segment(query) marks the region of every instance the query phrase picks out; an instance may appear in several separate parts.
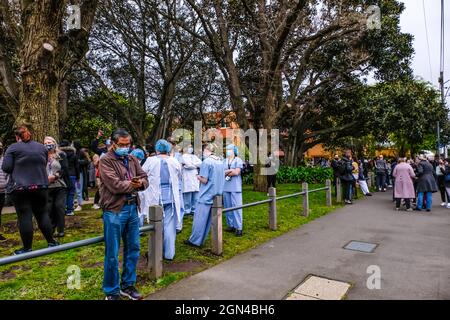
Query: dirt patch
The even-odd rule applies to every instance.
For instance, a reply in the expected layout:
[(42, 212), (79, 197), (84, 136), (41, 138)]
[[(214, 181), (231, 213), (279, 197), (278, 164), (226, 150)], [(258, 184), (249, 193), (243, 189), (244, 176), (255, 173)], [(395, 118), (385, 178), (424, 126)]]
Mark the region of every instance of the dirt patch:
[(104, 262), (103, 261), (101, 262), (97, 262), (90, 264), (82, 266), (85, 268), (95, 268), (102, 267), (104, 266)]
[(164, 262), (163, 268), (164, 272), (193, 272), (198, 271), (205, 267), (205, 265), (203, 262), (190, 260), (189, 261), (175, 262)]
[(65, 218), (65, 225), (66, 229), (80, 229), (85, 227), (85, 223), (83, 221), (81, 217), (77, 216), (70, 216)]
[(0, 272), (0, 279), (5, 281), (13, 279), (17, 277), (17, 275), (15, 273), (11, 272)]
[(9, 234), (17, 233), (18, 231), (18, 225), (17, 221), (10, 221), (3, 224), (2, 223), (3, 227), (4, 233)]

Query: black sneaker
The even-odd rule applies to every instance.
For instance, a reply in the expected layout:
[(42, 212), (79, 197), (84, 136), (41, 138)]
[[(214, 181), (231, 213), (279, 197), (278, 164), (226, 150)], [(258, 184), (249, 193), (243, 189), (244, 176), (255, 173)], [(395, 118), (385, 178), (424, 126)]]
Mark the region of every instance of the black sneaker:
[(232, 227), (229, 227), (225, 229), (225, 232), (229, 232), (232, 233), (236, 232), (236, 229)]
[(120, 290), (120, 294), (123, 296), (127, 297), (132, 300), (142, 300), (143, 298), (143, 296), (138, 292), (134, 286), (130, 286), (128, 287)]
[(236, 230), (235, 235), (239, 237), (241, 237), (243, 234), (242, 230)]
[(56, 233), (54, 236), (54, 237), (61, 238), (65, 236), (65, 233), (63, 232), (59, 232), (61, 233)]
[(122, 300), (120, 295), (109, 295), (105, 297), (105, 300)]
[(58, 246), (61, 244), (57, 241), (53, 241), (55, 242), (48, 243), (48, 247), (53, 247)]
[(0, 242), (4, 242), (7, 241), (7, 237), (6, 239), (3, 235), (0, 234)]
[(183, 231), (178, 229), (177, 229), (176, 232), (176, 234), (179, 234)]
[(28, 249), (22, 248), (21, 249), (15, 250), (13, 254), (14, 255), (18, 255), (30, 252), (32, 251), (32, 249)]
[(367, 193), (366, 196), (372, 196), (372, 194), (371, 193)]

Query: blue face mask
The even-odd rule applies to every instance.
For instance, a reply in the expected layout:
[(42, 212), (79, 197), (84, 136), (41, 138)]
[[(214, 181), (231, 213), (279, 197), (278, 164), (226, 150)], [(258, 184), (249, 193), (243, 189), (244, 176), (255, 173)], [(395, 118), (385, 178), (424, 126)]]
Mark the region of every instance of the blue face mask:
[(232, 150), (226, 150), (226, 153), (227, 157), (230, 157), (234, 155), (234, 151)]
[(52, 151), (55, 150), (56, 146), (53, 144), (46, 144), (45, 146), (48, 151)]
[(129, 148), (127, 147), (123, 147), (125, 148), (119, 148), (115, 149), (115, 153), (116, 155), (121, 157), (126, 156), (129, 154)]

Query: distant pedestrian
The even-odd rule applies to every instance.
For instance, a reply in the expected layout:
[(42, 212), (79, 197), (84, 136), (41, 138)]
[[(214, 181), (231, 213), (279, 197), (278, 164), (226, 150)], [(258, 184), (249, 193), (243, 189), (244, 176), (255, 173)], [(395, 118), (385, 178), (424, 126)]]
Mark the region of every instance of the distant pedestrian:
[(350, 150), (346, 150), (344, 155), (339, 163), (339, 177), (342, 183), (344, 196), (344, 204), (353, 204), (352, 199), (353, 193), (352, 186), (353, 188), (353, 183), (355, 179), (353, 175), (352, 155)]
[(426, 211), (431, 211), (432, 203), (432, 193), (439, 191), (434, 177), (435, 173), (432, 165), (422, 154), (419, 158), (420, 161), (417, 166), (418, 177), (417, 188), (418, 197), (417, 198), (417, 205), (415, 210), (421, 211), (423, 207), (424, 195), (426, 198)]
[(394, 192), (394, 197), (396, 202), (395, 207), (397, 211), (400, 210), (401, 200), (404, 199), (407, 211), (412, 211), (411, 204), (411, 199), (415, 198), (415, 193), (414, 189), (413, 180), (415, 178), (415, 174), (413, 168), (407, 163), (405, 158), (399, 158), (397, 164), (394, 169), (392, 174), (395, 179)]
[(77, 206), (77, 208), (74, 208), (74, 199), (76, 194), (77, 186), (80, 182), (80, 173), (79, 160), (77, 155), (76, 150), (67, 140), (62, 140), (60, 143), (60, 150), (66, 154), (68, 165), (69, 181), (69, 185), (67, 186), (66, 209), (66, 216), (74, 216), (74, 210), (79, 211), (82, 209), (81, 206)]
[(67, 187), (62, 175), (62, 170), (60, 152), (58, 145), (55, 139), (51, 137), (46, 137), (44, 140), (44, 144), (48, 151), (47, 175), (49, 180), (48, 195), (48, 204), (47, 208), (53, 229), (53, 234), (56, 231), (55, 237), (64, 237), (65, 221), (65, 213), (66, 195)]
[(379, 155), (377, 160), (375, 161), (376, 177), (376, 186), (378, 191), (382, 191), (385, 192), (386, 190), (386, 179), (388, 172), (388, 167), (386, 162), (383, 157), (383, 155)]
[[(6, 191), (7, 181), (7, 174), (1, 170), (3, 159), (3, 146), (1, 142), (0, 144), (0, 228), (2, 227), (1, 222), (1, 216), (2, 212), (5, 202)], [(0, 242), (3, 242), (7, 240), (0, 232)]]
[(52, 226), (47, 212), (48, 192), (48, 187), (49, 183), (46, 169), (48, 153), (46, 147), (42, 144), (32, 140), (32, 135), (27, 125), (20, 125), (15, 130), (16, 142), (7, 148), (2, 165), (2, 170), (9, 175), (7, 190), (14, 204), (18, 218), (19, 230), (23, 245), (21, 249), (14, 251), (14, 254), (20, 254), (32, 251), (33, 231), (33, 217), (34, 215), (40, 229), (48, 243), (49, 248), (60, 244), (52, 237)]

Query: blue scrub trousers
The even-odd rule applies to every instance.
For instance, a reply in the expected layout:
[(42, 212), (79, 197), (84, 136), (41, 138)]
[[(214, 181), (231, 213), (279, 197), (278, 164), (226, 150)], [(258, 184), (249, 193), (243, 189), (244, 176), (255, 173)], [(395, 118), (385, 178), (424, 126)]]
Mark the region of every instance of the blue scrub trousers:
[[(139, 218), (136, 205), (124, 205), (119, 214), (108, 211), (103, 212), (105, 247), (104, 269), (103, 290), (106, 295), (116, 295), (120, 293), (120, 288), (124, 289), (135, 284), (136, 280), (136, 269), (139, 258), (140, 252), (139, 223)], [(121, 237), (123, 242), (123, 263), (121, 279), (121, 284), (119, 281), (119, 259), (118, 259)]]
[(184, 207), (184, 214), (187, 215), (192, 215), (194, 212), (198, 197), (198, 192), (185, 192), (187, 193), (183, 193)]
[(170, 203), (168, 204), (164, 204), (163, 207), (164, 211), (163, 216), (163, 221), (164, 225), (163, 232), (163, 254), (165, 259), (172, 260), (175, 254), (176, 230), (176, 221), (175, 206)]
[(194, 215), (192, 230), (192, 233), (189, 240), (192, 244), (199, 246), (203, 245), (208, 235), (210, 228), (211, 224), (211, 220), (212, 212), (211, 214), (212, 204), (197, 203)]
[[(242, 209), (226, 212), (226, 220), (228, 227), (233, 228), (237, 230), (242, 230), (243, 220), (242, 213)], [(224, 208), (229, 208), (238, 206), (242, 205), (242, 192), (224, 192), (223, 195)]]
[(176, 222), (176, 229), (181, 231), (183, 226), (183, 220), (185, 212), (185, 207), (183, 194), (180, 188), (179, 192), (180, 210), (180, 221)]

